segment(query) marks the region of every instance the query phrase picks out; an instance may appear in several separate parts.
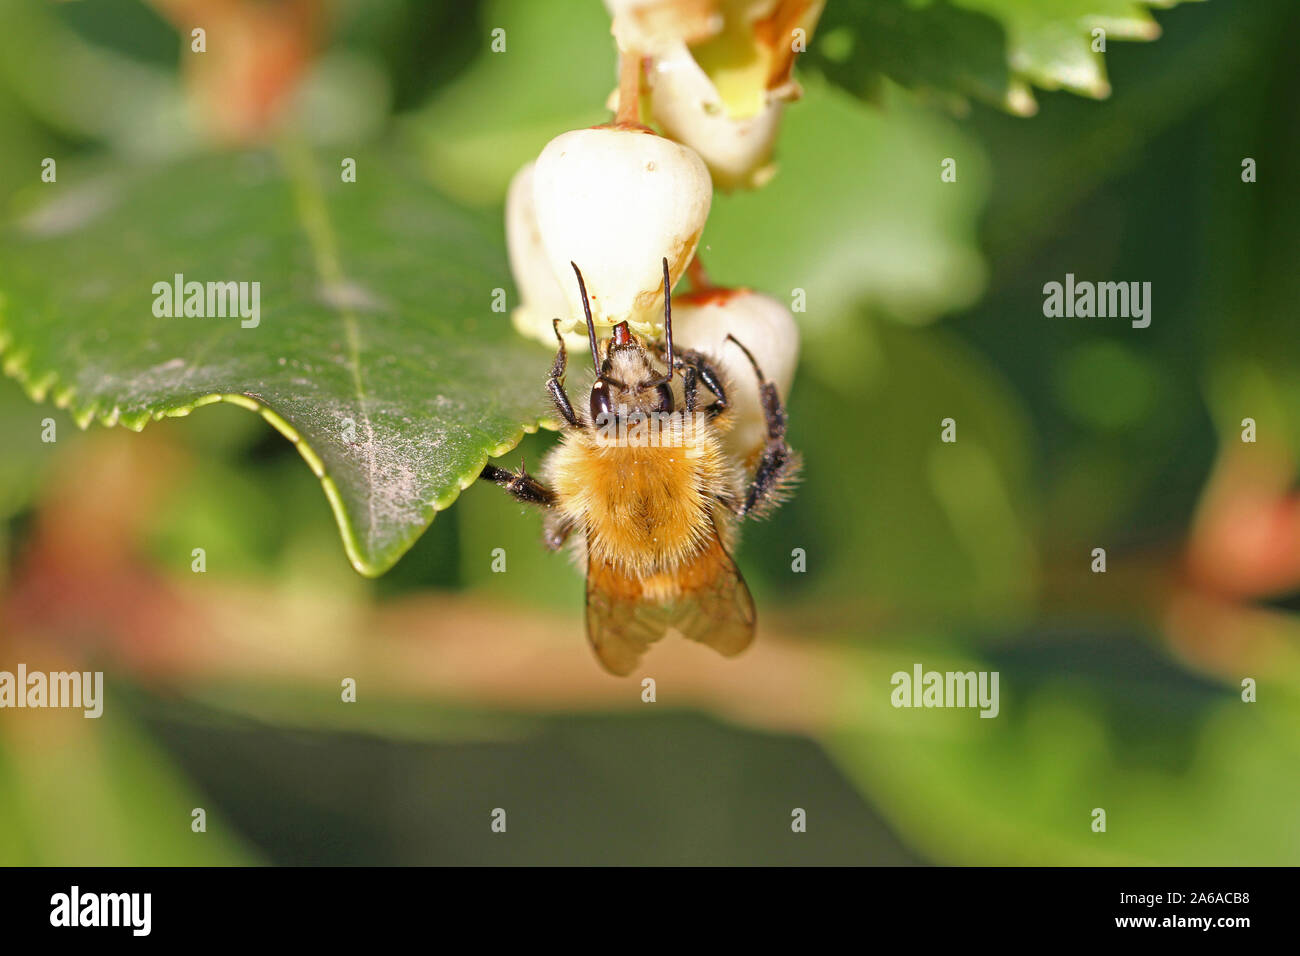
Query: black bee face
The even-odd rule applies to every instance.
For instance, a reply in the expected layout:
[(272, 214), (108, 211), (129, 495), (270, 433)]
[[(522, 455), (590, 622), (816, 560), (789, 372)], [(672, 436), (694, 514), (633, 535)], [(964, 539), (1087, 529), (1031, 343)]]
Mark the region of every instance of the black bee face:
[[(651, 414), (673, 413), (675, 406), (674, 395), (671, 389), (675, 351), (673, 346), (671, 312), (671, 282), (668, 262), (665, 257), (662, 261), (663, 278), (665, 346), (668, 368), (664, 374), (656, 368), (650, 353), (632, 333), (626, 320), (614, 325), (602, 362), (599, 352), (597, 335), (584, 280), (576, 263), (571, 263), (581, 294), (593, 363), (598, 374), (589, 399), (591, 423), (597, 426), (612, 424), (618, 417), (643, 418)], [(563, 343), (561, 339), (561, 357), (557, 361), (555, 376), (563, 373)], [(576, 419), (565, 401), (569, 423), (576, 425)]]
[(630, 333), (626, 323), (620, 323), (610, 337), (599, 375), (591, 390), (590, 411), (592, 423), (612, 422), (617, 415), (635, 416), (640, 414), (672, 412), (675, 406), (674, 395), (662, 372), (657, 369), (648, 350)]

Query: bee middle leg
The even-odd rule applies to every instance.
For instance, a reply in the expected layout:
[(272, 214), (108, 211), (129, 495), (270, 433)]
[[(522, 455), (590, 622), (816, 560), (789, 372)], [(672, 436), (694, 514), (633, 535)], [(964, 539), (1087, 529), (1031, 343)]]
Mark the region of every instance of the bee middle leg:
[(557, 551), (562, 548), (574, 530), (574, 526), (568, 517), (562, 514), (558, 510), (550, 509), (545, 514), (543, 525), (543, 543), (548, 550)]
[(760, 400), (767, 430), (767, 438), (743, 501), (739, 503), (737, 514), (741, 516), (766, 517), (786, 498), (792, 485), (797, 479), (802, 462), (800, 457), (786, 442), (786, 412), (775, 384), (766, 378), (752, 353), (737, 339), (728, 334), (728, 339), (743, 351), (754, 370), (759, 382)]

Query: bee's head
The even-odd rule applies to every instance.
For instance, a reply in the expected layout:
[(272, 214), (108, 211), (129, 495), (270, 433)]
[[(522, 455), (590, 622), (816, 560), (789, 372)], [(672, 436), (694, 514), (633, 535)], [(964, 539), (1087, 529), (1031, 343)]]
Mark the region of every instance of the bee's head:
[(613, 417), (623, 411), (633, 415), (654, 412), (673, 412), (674, 400), (671, 385), (673, 374), (673, 356), (669, 268), (665, 257), (662, 262), (665, 306), (665, 327), (668, 361), (667, 373), (662, 373), (656, 368), (646, 347), (632, 334), (626, 320), (615, 325), (607, 344), (603, 361), (600, 356), (597, 338), (583, 278), (576, 264), (571, 263), (578, 281), (587, 322), (589, 341), (597, 377), (590, 394), (590, 414), (593, 425), (611, 421)]
[(593, 424), (609, 421), (620, 411), (631, 413), (671, 412), (675, 409), (669, 375), (660, 372), (653, 363), (649, 352), (631, 332), (627, 322), (615, 326), (607, 344), (605, 356), (590, 394), (590, 413)]

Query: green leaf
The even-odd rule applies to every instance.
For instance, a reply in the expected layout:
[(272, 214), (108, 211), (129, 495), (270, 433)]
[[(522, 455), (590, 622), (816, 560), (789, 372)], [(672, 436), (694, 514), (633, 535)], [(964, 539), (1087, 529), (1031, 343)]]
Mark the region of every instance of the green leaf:
[(1154, 40), (1161, 33), (1148, 8), (1173, 6), (1181, 0), (941, 0), (919, 3), (909, 0), (871, 0), (861, 4), (829, 4), (818, 31), (822, 40), (814, 47), (813, 58), (832, 79), (861, 95), (875, 95), (882, 74), (902, 84), (960, 97), (973, 96), (1022, 115), (1032, 115), (1037, 109), (1030, 87), (1065, 90), (1102, 99), (1110, 93), (1098, 30), (1104, 31), (1104, 43), (1119, 40)]
[[(505, 454), (546, 412), (542, 382), (550, 354), (513, 336), (504, 315), (491, 312), (494, 290), (509, 288), (499, 222), (457, 207), (385, 156), (357, 156), (357, 182), (341, 182), (339, 156), (315, 161), (302, 152), (287, 152), (226, 154), (158, 168), (116, 169), (88, 178), (61, 167), (59, 181), (35, 189), (49, 198), (0, 231), (0, 354), (5, 372), (18, 378), (36, 401), (50, 396), (85, 428), (92, 420), (140, 429), (151, 420), (184, 415), (206, 404), (225, 400), (259, 413), (295, 444), (324, 486), (353, 566), (367, 576), (385, 572), (476, 476), (489, 455)], [(258, 319), (155, 317), (155, 283), (171, 283), (177, 273), (195, 282), (260, 282)]]

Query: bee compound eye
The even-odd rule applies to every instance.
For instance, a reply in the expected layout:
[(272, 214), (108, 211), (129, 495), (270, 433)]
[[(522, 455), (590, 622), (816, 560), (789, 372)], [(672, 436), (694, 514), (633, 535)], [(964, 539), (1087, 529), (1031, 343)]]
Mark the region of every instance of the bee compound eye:
[(593, 425), (600, 426), (610, 423), (613, 417), (612, 408), (612, 399), (609, 388), (606, 382), (598, 379), (592, 388), (590, 396), (590, 412)]
[(658, 412), (671, 413), (674, 409), (674, 399), (672, 391), (668, 384), (664, 383), (657, 386), (657, 398), (654, 410)]

